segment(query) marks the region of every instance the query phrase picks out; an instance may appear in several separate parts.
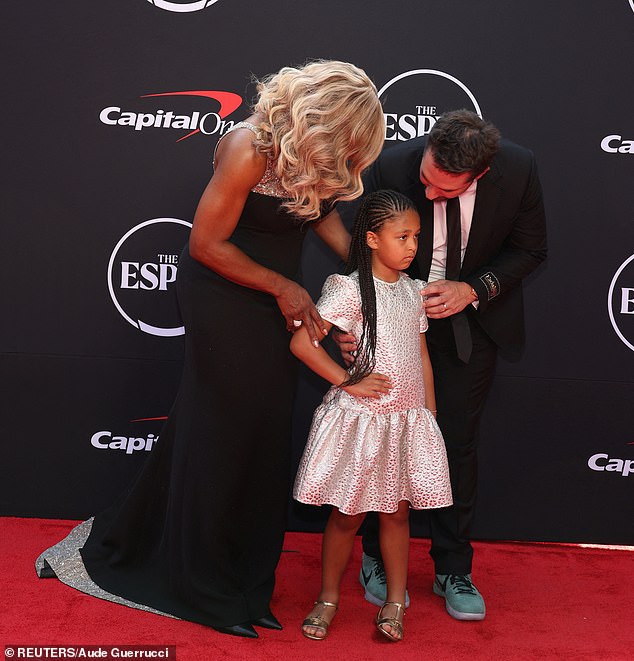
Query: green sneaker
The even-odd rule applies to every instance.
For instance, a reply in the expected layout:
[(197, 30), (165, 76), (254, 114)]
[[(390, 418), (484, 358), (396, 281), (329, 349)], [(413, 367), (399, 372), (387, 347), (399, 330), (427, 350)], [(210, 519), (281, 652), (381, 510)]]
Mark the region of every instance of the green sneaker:
[(448, 575), (436, 574), (433, 590), (435, 594), (445, 598), (447, 612), (454, 618), (458, 620), (481, 620), (485, 618), (486, 610), (483, 598), (471, 581), (471, 574), (463, 575), (450, 574)]
[[(362, 564), (359, 577), (360, 582), (365, 591), (365, 599), (371, 603), (379, 607), (383, 606), (387, 598), (387, 585), (385, 571), (382, 561), (362, 553)], [(409, 607), (410, 603), (409, 595), (406, 590), (405, 607)]]

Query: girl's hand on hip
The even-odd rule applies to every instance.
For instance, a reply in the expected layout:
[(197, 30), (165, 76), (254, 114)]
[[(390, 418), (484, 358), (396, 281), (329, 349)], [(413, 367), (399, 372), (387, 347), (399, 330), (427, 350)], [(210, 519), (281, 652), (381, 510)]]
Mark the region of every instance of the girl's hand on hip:
[(372, 373), (357, 383), (349, 386), (342, 386), (347, 393), (356, 397), (365, 397), (380, 398), (381, 396), (389, 393), (392, 387), (390, 378), (379, 373)]
[(292, 280), (286, 280), (281, 293), (276, 296), (277, 303), (286, 321), (286, 328), (292, 333), (302, 326), (306, 328), (312, 344), (317, 347), (320, 341), (328, 333), (324, 323), (307, 291)]

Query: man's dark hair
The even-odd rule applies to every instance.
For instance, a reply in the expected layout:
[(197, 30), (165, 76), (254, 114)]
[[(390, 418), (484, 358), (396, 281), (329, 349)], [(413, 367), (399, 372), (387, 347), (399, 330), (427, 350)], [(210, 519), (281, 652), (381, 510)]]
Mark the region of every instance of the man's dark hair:
[(482, 119), (475, 113), (464, 109), (445, 112), (434, 125), (429, 135), (426, 150), (431, 150), (435, 165), (442, 171), (454, 174), (471, 173), (474, 178), (479, 175), (488, 168), (499, 146), (500, 133), (494, 125)]

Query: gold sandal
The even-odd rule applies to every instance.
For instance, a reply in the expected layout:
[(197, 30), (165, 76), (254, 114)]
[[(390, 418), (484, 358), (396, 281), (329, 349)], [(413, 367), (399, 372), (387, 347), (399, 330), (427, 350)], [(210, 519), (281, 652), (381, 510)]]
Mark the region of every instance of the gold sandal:
[[(402, 619), (405, 613), (405, 609), (402, 603), (394, 602), (385, 602), (378, 612), (375, 620), (378, 630), (389, 639), (395, 643), (403, 639), (403, 626)], [(391, 605), (396, 607), (396, 617), (381, 617), (384, 608)], [(384, 625), (388, 625), (399, 634), (398, 635), (394, 635), (393, 631), (389, 632), (384, 628)]]
[[(331, 622), (329, 622), (322, 617), (325, 609), (332, 606), (336, 611), (338, 608), (337, 604), (325, 601), (314, 601), (313, 611), (317, 607), (321, 607), (314, 616), (305, 618), (302, 624), (302, 632), (305, 637), (314, 640), (322, 640), (327, 636), (328, 628)], [(304, 628), (308, 626), (314, 627), (323, 631), (324, 635), (320, 637), (306, 632)]]

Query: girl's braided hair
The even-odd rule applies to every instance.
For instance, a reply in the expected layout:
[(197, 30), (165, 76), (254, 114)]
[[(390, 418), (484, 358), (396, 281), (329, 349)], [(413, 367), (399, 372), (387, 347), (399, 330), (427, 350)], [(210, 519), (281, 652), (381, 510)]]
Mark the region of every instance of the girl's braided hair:
[(392, 190), (379, 190), (366, 196), (359, 207), (352, 231), (351, 241), (345, 275), (358, 269), (363, 329), (350, 376), (342, 385), (354, 385), (374, 371), (376, 346), (377, 320), (376, 294), (372, 271), (372, 251), (367, 242), (367, 231), (379, 233), (384, 224), (395, 216), (408, 210), (417, 210), (414, 204), (407, 196)]

